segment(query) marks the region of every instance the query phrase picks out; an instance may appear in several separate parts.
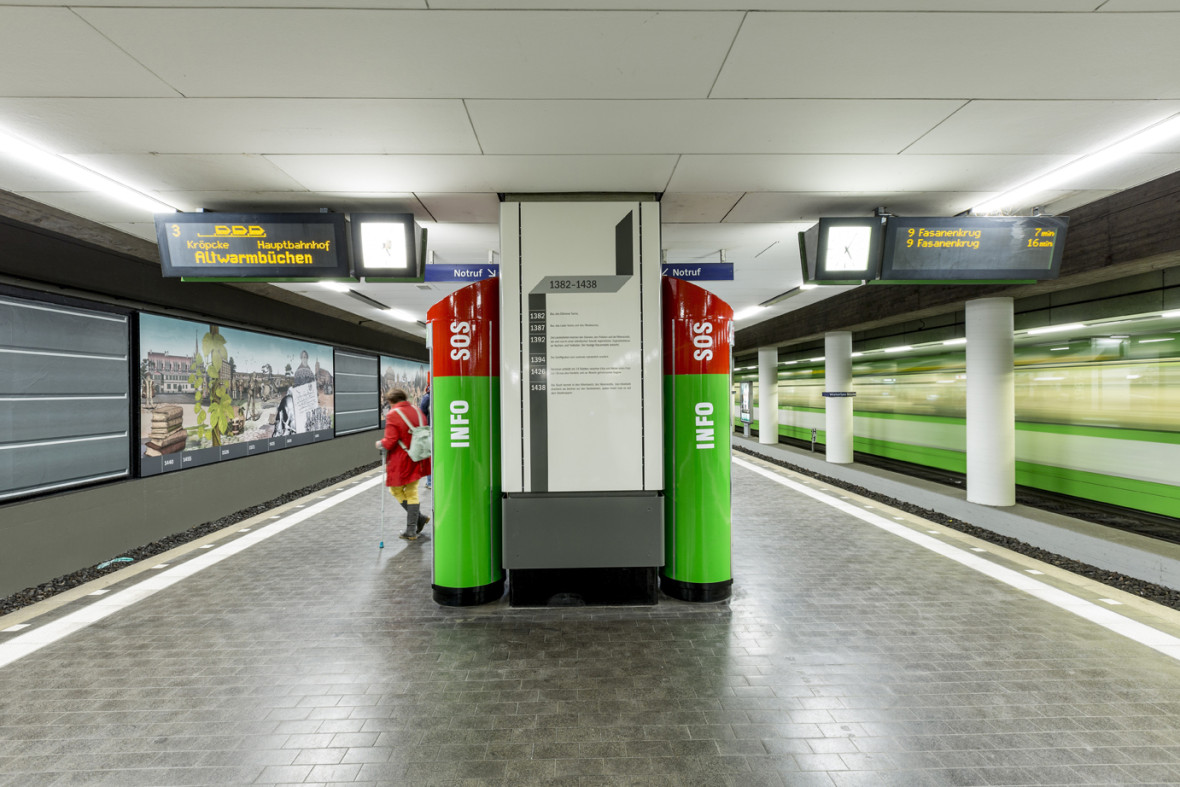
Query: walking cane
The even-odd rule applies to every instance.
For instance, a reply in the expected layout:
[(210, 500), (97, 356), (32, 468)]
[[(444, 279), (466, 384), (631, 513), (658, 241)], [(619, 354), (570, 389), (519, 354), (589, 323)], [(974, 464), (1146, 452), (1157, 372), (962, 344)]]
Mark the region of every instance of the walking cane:
[[(385, 500), (384, 477), (379, 485), (379, 490), (381, 494), (381, 508), (379, 538), (379, 549), (383, 549), (384, 545), (383, 537), (384, 527), (384, 508)], [(383, 476), (385, 471), (386, 452), (383, 447), (380, 452), (381, 454), (381, 471)]]

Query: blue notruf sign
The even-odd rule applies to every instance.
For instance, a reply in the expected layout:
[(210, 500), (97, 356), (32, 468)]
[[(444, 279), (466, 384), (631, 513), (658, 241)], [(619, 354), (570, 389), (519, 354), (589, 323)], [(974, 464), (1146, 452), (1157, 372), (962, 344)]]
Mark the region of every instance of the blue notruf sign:
[(458, 264), (452, 265), (435, 263), (426, 265), (424, 281), (429, 282), (471, 282), (499, 277), (499, 264)]
[(857, 393), (853, 392), (843, 392), (825, 391), (820, 394), (824, 397), (832, 397), (836, 398), (851, 397), (855, 397)]
[(663, 276), (689, 281), (700, 280), (727, 281), (734, 279), (733, 263), (708, 263), (683, 265), (664, 263), (661, 271)]

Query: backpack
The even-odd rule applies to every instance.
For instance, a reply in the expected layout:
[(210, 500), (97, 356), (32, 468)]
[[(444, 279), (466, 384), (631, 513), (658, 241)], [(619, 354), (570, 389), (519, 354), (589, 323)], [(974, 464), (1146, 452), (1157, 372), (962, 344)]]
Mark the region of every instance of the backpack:
[(431, 427), (426, 423), (421, 411), (417, 411), (419, 416), (420, 426), (414, 426), (405, 415), (401, 408), (395, 408), (395, 412), (399, 415), (406, 424), (410, 432), (411, 440), (409, 449), (399, 439), (398, 444), (404, 450), (413, 462), (418, 462), (431, 457), (432, 449)]

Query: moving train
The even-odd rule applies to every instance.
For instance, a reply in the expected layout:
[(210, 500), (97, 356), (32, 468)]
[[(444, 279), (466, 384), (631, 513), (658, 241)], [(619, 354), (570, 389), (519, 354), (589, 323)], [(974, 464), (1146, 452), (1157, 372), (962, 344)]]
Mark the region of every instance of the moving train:
[[(1056, 340), (1048, 336), (1018, 337), (1015, 352), (1016, 484), (1173, 517), (1180, 517), (1180, 319), (1156, 320), (1133, 335), (1108, 332)], [(938, 346), (895, 352), (853, 353), (854, 451), (965, 473), (966, 352), (962, 345)], [(780, 362), (778, 387), (780, 435), (808, 440), (816, 428), (818, 442), (824, 442), (824, 367), (821, 359)], [(735, 404), (739, 380), (754, 380), (757, 398), (757, 370), (735, 373)]]

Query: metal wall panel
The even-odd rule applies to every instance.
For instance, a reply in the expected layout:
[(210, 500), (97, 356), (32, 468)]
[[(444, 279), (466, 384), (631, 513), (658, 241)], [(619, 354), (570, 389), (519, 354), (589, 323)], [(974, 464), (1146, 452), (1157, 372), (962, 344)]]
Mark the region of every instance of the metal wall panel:
[(339, 435), (379, 428), (379, 362), (378, 357), (337, 350), (335, 354), (335, 434)]
[(99, 480), (129, 476), (130, 413), (129, 408), (129, 330), (126, 316), (6, 296), (0, 298), (0, 437), (0, 499), (46, 492)]

